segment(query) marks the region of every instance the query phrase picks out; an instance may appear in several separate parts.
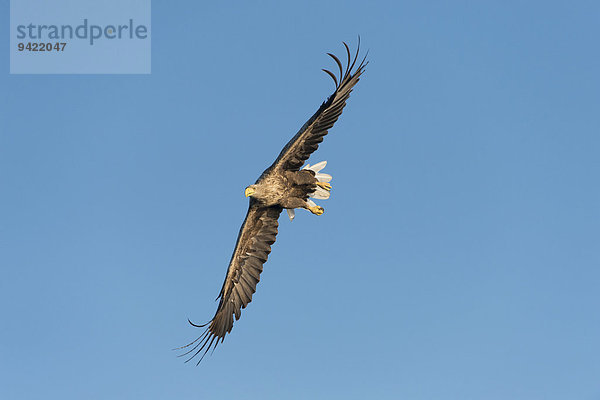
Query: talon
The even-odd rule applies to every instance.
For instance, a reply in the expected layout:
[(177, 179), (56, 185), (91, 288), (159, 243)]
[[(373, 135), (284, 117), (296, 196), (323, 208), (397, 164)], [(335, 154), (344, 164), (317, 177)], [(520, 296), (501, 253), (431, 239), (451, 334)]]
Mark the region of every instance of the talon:
[(317, 215), (321, 215), (324, 213), (324, 209), (322, 207), (318, 206), (311, 206), (313, 207), (308, 207), (308, 210), (312, 212), (313, 214)]
[(316, 185), (328, 191), (330, 191), (332, 187), (331, 184), (330, 184), (326, 182), (317, 182)]

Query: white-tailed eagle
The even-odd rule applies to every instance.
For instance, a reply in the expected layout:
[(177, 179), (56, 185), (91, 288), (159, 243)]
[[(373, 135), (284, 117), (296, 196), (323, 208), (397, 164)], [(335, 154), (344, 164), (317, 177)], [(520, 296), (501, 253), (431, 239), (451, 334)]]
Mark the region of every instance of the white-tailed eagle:
[(191, 324), (196, 327), (205, 327), (204, 333), (191, 343), (180, 348), (188, 350), (180, 356), (190, 355), (187, 362), (203, 352), (198, 364), (209, 350), (216, 347), (232, 329), (235, 320), (240, 318), (241, 312), (251, 301), (262, 271), (278, 232), (278, 218), (285, 208), (290, 219), (294, 218), (294, 209), (303, 208), (317, 215), (323, 214), (324, 210), (310, 199), (328, 199), (331, 188), (331, 176), (320, 172), (325, 167), (325, 160), (312, 166), (303, 164), (315, 150), (342, 113), (347, 100), (367, 65), (366, 56), (356, 65), (360, 47), (360, 40), (355, 54), (352, 58), (348, 45), (343, 43), (346, 51), (347, 61), (345, 68), (335, 55), (327, 53), (335, 62), (339, 70), (339, 78), (329, 70), (323, 69), (335, 82), (335, 90), (283, 149), (273, 164), (265, 170), (255, 183), (245, 189), (245, 197), (250, 197), (248, 212), (239, 232), (234, 252), (231, 258), (225, 279), (218, 297), (220, 301), (214, 317), (204, 325)]

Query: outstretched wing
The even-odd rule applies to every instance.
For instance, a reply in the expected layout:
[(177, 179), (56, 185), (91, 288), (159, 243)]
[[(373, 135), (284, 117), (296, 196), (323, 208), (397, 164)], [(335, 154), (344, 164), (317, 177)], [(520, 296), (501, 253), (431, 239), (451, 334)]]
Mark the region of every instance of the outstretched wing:
[(252, 300), (252, 296), (260, 279), (260, 274), (271, 250), (271, 245), (275, 242), (278, 229), (278, 218), (283, 208), (278, 207), (262, 207), (252, 198), (245, 220), (240, 229), (234, 251), (227, 272), (225, 280), (218, 298), (220, 301), (216, 312), (211, 321), (203, 325), (190, 324), (197, 327), (207, 327), (203, 334), (191, 343), (180, 349), (191, 347), (183, 356), (191, 354), (187, 362), (203, 351), (204, 352), (198, 363), (211, 348), (215, 349), (219, 342), (223, 342), (225, 335), (231, 331), (234, 323), (233, 316), (237, 321), (241, 315), (241, 309), (245, 308)]
[(327, 53), (336, 63), (339, 69), (339, 83), (335, 74), (327, 70), (323, 69), (335, 82), (336, 88), (332, 95), (322, 104), (318, 110), (304, 125), (299, 131), (285, 146), (271, 167), (267, 171), (277, 167), (286, 170), (299, 170), (312, 153), (317, 150), (318, 144), (322, 142), (324, 137), (340, 116), (353, 88), (357, 83), (367, 64), (366, 55), (353, 73), (360, 49), (360, 40), (355, 55), (352, 60), (348, 45), (344, 42), (347, 55), (347, 63), (344, 71), (341, 61), (334, 55)]

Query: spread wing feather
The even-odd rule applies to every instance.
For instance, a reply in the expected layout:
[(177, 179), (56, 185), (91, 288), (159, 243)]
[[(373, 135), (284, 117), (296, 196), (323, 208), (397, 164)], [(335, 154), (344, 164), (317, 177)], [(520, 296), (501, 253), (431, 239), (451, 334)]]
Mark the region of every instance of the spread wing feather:
[(204, 352), (198, 364), (210, 349), (215, 349), (218, 344), (224, 340), (226, 334), (231, 331), (235, 320), (239, 319), (241, 315), (241, 309), (245, 308), (251, 301), (257, 285), (260, 279), (260, 274), (271, 250), (271, 245), (275, 242), (278, 229), (278, 218), (283, 208), (278, 207), (264, 207), (252, 198), (245, 220), (240, 229), (235, 247), (219, 297), (220, 301), (216, 312), (211, 321), (203, 325), (197, 325), (189, 321), (193, 326), (206, 328), (202, 335), (189, 344), (179, 349), (191, 348), (179, 356), (185, 356), (191, 354), (187, 361)]
[(334, 73), (328, 70), (323, 69), (334, 81), (336, 86), (334, 92), (320, 107), (317, 111), (302, 127), (299, 131), (285, 146), (273, 164), (266, 172), (276, 168), (287, 170), (299, 170), (312, 153), (317, 150), (319, 144), (340, 116), (353, 88), (357, 83), (367, 64), (365, 56), (354, 71), (360, 48), (360, 40), (356, 53), (352, 59), (348, 45), (344, 42), (347, 55), (346, 69), (344, 69), (340, 60), (333, 54), (327, 53), (337, 64), (339, 71), (339, 82)]

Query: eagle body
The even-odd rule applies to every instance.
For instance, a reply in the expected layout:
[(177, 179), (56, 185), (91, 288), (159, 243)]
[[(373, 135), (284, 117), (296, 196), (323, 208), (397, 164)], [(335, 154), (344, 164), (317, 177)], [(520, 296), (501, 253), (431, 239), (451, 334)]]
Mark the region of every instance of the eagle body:
[(334, 54), (327, 53), (337, 64), (339, 75), (323, 69), (335, 81), (335, 90), (322, 104), (316, 112), (284, 147), (275, 161), (262, 174), (255, 183), (245, 188), (245, 195), (250, 198), (248, 212), (240, 229), (224, 282), (218, 297), (219, 303), (216, 313), (208, 323), (201, 325), (191, 324), (196, 327), (204, 327), (205, 331), (200, 337), (179, 349), (188, 349), (181, 356), (190, 355), (187, 361), (202, 353), (198, 364), (211, 348), (214, 350), (232, 330), (234, 321), (241, 317), (241, 311), (250, 303), (278, 232), (278, 218), (285, 208), (290, 219), (294, 218), (296, 209), (305, 209), (316, 215), (321, 215), (324, 211), (322, 207), (316, 205), (311, 199), (329, 199), (331, 176), (320, 171), (326, 166), (326, 160), (312, 165), (305, 163), (340, 116), (353, 88), (357, 83), (367, 64), (365, 56), (355, 69), (360, 47), (360, 40), (355, 54), (352, 58), (348, 45), (344, 42), (347, 58), (346, 68)]
[(306, 169), (299, 171), (271, 170), (267, 169), (254, 185), (248, 187), (254, 189), (252, 197), (265, 206), (279, 206), (286, 209), (305, 208), (308, 199), (311, 194), (316, 191), (318, 181), (313, 171)]

